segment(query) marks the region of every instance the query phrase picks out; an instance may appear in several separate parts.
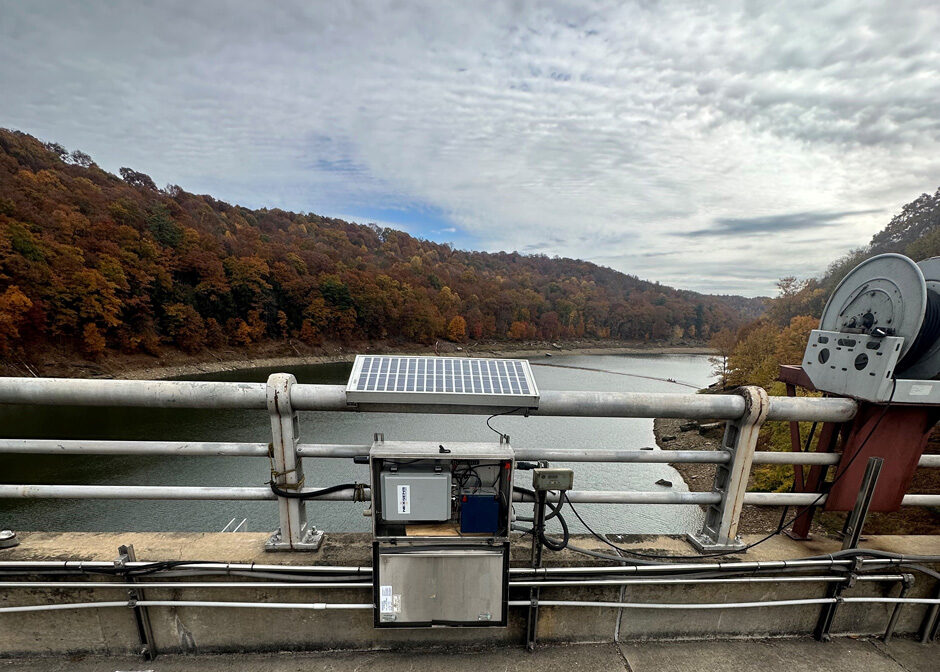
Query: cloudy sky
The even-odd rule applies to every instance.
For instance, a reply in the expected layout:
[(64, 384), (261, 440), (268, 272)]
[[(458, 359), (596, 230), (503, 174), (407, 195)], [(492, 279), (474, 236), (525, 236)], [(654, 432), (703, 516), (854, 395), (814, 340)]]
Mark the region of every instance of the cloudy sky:
[(273, 206), (384, 224), (463, 248), (522, 251), (584, 258), (653, 280), (701, 291), (768, 294), (781, 275), (816, 275), (834, 258), (866, 242), (909, 200), (940, 185), (940, 14), (936, 0), (876, 2), (522, 2), (137, 2), (0, 0), (0, 124), (86, 151), (106, 170), (129, 166), (165, 183), (251, 207)]

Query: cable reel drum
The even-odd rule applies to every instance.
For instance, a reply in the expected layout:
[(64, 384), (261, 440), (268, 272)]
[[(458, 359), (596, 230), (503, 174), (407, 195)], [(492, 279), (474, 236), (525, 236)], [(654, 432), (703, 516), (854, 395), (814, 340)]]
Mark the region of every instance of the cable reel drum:
[(838, 285), (824, 308), (819, 329), (812, 331), (803, 360), (803, 368), (817, 390), (874, 402), (940, 404), (940, 382), (933, 383), (940, 373), (940, 256), (917, 263), (905, 256), (891, 253), (875, 256), (856, 266)]

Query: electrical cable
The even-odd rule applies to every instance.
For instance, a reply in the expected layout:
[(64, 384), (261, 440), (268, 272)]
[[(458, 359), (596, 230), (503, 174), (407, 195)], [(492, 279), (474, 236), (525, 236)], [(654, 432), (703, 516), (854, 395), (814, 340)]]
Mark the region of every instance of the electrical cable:
[(335, 485), (309, 492), (303, 492), (287, 490), (278, 487), (273, 480), (267, 483), (271, 488), (272, 492), (279, 497), (290, 499), (307, 500), (312, 500), (336, 492), (348, 489), (357, 489), (363, 487), (360, 483), (348, 483)]
[(556, 364), (536, 362), (530, 362), (530, 366), (538, 366), (554, 368), (559, 368), (579, 370), (625, 376), (650, 380), (678, 385), (698, 390), (702, 386), (670, 379), (631, 373), (596, 368)]
[(562, 505), (559, 505), (555, 512), (558, 520), (562, 528), (563, 536), (561, 541), (556, 541), (546, 536), (544, 526), (539, 530), (539, 540), (541, 544), (550, 550), (557, 552), (564, 550), (568, 546), (570, 538), (569, 529), (565, 520), (560, 511)]
[(486, 419), (486, 424), (488, 428), (492, 431), (496, 433), (501, 437), (507, 436), (500, 432), (490, 424), (491, 420), (497, 417), (511, 414), (521, 410), (528, 410), (523, 407), (519, 407), (493, 414)]

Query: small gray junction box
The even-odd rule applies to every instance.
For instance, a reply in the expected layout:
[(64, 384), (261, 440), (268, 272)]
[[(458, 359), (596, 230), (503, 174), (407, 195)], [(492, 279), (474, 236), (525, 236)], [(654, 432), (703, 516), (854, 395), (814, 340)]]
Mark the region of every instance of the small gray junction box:
[(381, 472), (382, 515), (385, 520), (402, 522), (413, 521), (445, 521), (451, 518), (451, 473), (426, 470), (399, 470)]
[(538, 491), (545, 491), (552, 490), (567, 491), (572, 489), (573, 485), (573, 470), (564, 468), (537, 468), (533, 470), (533, 488)]

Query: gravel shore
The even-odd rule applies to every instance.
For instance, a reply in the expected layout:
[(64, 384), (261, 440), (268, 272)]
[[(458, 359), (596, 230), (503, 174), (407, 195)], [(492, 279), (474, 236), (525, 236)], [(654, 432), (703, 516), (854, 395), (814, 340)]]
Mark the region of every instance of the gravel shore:
[[(654, 432), (657, 443), (662, 450), (720, 450), (725, 423), (716, 428), (701, 431), (694, 429), (687, 431), (680, 430), (680, 426), (685, 424), (689, 421), (674, 419), (654, 419)], [(783, 507), (747, 506), (742, 511), (739, 527), (739, 533), (744, 534), (768, 533), (776, 529), (779, 523)], [(674, 464), (674, 468), (680, 473), (692, 492), (708, 492), (712, 490), (714, 480), (715, 466), (710, 464)], [(814, 524), (812, 532), (816, 534), (826, 534), (825, 530)], [(792, 516), (797, 512), (791, 508), (787, 515)]]

